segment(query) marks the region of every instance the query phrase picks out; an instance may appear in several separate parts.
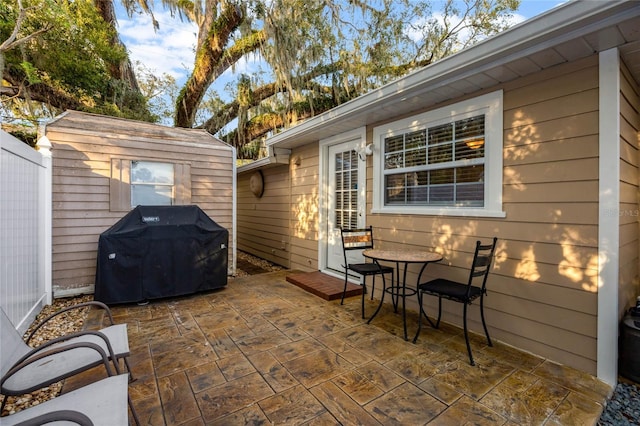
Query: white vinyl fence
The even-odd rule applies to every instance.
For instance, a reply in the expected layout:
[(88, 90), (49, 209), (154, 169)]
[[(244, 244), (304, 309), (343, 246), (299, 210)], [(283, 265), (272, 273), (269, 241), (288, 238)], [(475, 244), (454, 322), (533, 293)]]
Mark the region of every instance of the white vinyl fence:
[(38, 142), (39, 152), (0, 129), (0, 305), (12, 322), (21, 333), (25, 331), (45, 304), (50, 304), (52, 299), (51, 282), (51, 184), (52, 178), (50, 145), (45, 137)]

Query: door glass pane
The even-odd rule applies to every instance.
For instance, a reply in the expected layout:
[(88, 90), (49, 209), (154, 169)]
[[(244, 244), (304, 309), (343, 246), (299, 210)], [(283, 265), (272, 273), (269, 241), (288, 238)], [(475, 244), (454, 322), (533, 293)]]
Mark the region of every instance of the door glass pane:
[(358, 164), (357, 153), (355, 149), (335, 154), (335, 163), (336, 167), (334, 179), (335, 183), (335, 190), (334, 194), (335, 204), (335, 226), (338, 228), (352, 228), (357, 227), (357, 217), (358, 207), (357, 203), (358, 183)]

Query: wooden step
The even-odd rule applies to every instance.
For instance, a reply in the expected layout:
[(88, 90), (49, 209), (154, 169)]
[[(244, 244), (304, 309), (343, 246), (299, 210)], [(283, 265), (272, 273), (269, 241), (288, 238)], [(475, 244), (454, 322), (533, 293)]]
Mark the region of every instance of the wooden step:
[[(341, 298), (344, 286), (344, 280), (323, 273), (319, 271), (305, 273), (294, 273), (286, 276), (286, 281), (291, 283), (313, 294), (326, 300), (333, 300)], [(348, 282), (345, 298), (350, 297), (362, 295), (362, 287)]]

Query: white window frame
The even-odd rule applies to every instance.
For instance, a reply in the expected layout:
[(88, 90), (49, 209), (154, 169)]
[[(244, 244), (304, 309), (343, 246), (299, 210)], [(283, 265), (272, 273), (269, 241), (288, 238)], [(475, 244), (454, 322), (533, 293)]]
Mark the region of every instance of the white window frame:
[[(499, 90), (468, 100), (376, 127), (373, 130), (374, 157), (373, 184), (373, 200), (372, 213), (393, 214), (418, 214), (423, 215), (505, 217), (506, 213), (502, 210), (503, 170), (503, 91)], [(437, 125), (475, 116), (485, 114), (485, 156), (484, 160), (485, 174), (484, 207), (428, 206), (418, 205), (384, 205), (384, 142), (385, 138), (396, 135), (416, 131)]]
[(126, 212), (130, 211), (132, 207), (131, 190), (131, 161), (145, 161), (167, 163), (173, 164), (174, 168), (173, 201), (173, 205), (191, 205), (192, 191), (191, 162), (178, 162), (170, 160), (123, 157), (111, 157), (111, 168), (109, 196), (109, 209), (113, 212)]

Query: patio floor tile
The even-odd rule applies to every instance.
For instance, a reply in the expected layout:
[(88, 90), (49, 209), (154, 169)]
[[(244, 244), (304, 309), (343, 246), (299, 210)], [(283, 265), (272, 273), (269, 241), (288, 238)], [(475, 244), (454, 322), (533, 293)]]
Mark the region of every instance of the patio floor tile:
[(303, 386), (299, 385), (284, 391), (260, 401), (259, 405), (273, 424), (284, 425), (294, 425), (309, 421), (327, 411), (322, 404), (306, 389)]
[[(488, 425), (507, 424), (506, 419), (501, 416), (480, 403), (466, 396), (463, 396), (443, 412), (433, 423), (438, 425), (447, 426), (457, 426), (463, 424), (471, 424), (481, 426)], [(527, 423), (514, 423), (520, 425), (529, 424)]]
[[(192, 426), (199, 425), (243, 425), (247, 424), (366, 425), (412, 424), (455, 425), (463, 423), (485, 425), (545, 424), (595, 424), (611, 389), (592, 376), (495, 342), (493, 347), (487, 346), (484, 336), (474, 335), (471, 340), (477, 366), (470, 366), (461, 330), (444, 323), (439, 330), (424, 326), (416, 345), (403, 339), (402, 317), (386, 305), (370, 325), (361, 319), (360, 297), (347, 298), (342, 306), (339, 300), (326, 301), (286, 281), (287, 270), (229, 280), (226, 288), (196, 295), (151, 302), (145, 306), (127, 305), (112, 307), (116, 321), (128, 323), (131, 352), (130, 363), (136, 380), (130, 384), (130, 395), (143, 424)], [(408, 333), (411, 338), (417, 327), (418, 313), (407, 312)], [(65, 393), (92, 376), (82, 376), (77, 384), (68, 379), (64, 387)], [(366, 299), (365, 311), (371, 315), (379, 301)]]
[(426, 424), (447, 408), (446, 405), (423, 391), (411, 383), (406, 382), (366, 405), (365, 408), (384, 425), (392, 424), (403, 425), (409, 425)]
[(193, 393), (190, 388), (188, 380), (184, 372), (180, 372), (175, 374), (157, 379), (160, 393), (160, 397), (163, 402), (165, 420), (168, 425), (176, 425), (181, 424), (189, 420), (195, 419), (200, 417), (200, 412)]
[(244, 408), (258, 401), (260, 401), (274, 394), (273, 391), (260, 374), (254, 373), (249, 375), (208, 389), (195, 395), (204, 419), (207, 422), (214, 420)]
[(349, 396), (341, 390), (332, 382), (325, 382), (311, 389), (314, 396), (327, 408), (334, 419), (334, 424), (351, 425), (379, 425), (375, 418), (360, 405), (352, 400)]

